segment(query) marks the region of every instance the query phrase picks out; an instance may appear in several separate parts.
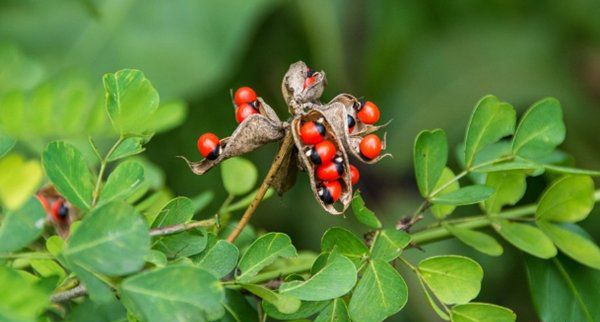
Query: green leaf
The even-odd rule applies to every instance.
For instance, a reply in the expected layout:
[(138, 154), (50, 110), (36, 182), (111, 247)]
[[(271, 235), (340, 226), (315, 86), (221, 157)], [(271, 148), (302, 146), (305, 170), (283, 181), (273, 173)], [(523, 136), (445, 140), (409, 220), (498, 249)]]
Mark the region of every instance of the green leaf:
[(150, 242), (148, 229), (144, 220), (131, 206), (123, 203), (113, 202), (93, 210), (81, 223), (71, 236), (63, 252), (64, 257), (73, 264), (94, 270), (96, 272), (114, 276), (124, 275), (138, 271), (144, 264), (144, 258), (148, 255)]
[(317, 317), (313, 322), (351, 322), (350, 318), (346, 304), (343, 299), (339, 298), (333, 300)]
[(466, 168), (471, 167), (477, 153), (487, 146), (497, 141), (506, 136), (513, 134), (515, 128), (516, 118), (516, 113), (513, 107), (509, 104), (501, 101), (494, 96), (488, 95), (481, 99), (477, 104), (470, 119), (467, 129), (465, 139), (465, 164)]
[(565, 126), (563, 122), (562, 111), (560, 103), (555, 98), (545, 98), (533, 104), (529, 109), (522, 117), (513, 139), (513, 145), (512, 150), (514, 154), (525, 158), (529, 158), (533, 159), (543, 157), (551, 153), (558, 145), (562, 143), (565, 137)]
[(490, 187), (483, 185), (470, 185), (451, 192), (431, 198), (431, 202), (435, 204), (448, 205), (452, 205), (456, 206), (473, 204), (484, 200), (488, 198), (493, 195), (494, 189)]
[(108, 158), (108, 161), (111, 162), (141, 153), (146, 149), (142, 146), (146, 143), (146, 139), (142, 137), (128, 137), (121, 142), (117, 147), (113, 153), (112, 152)]
[(459, 227), (454, 225), (444, 224), (444, 228), (450, 232), (454, 236), (462, 242), (471, 247), (485, 254), (492, 256), (499, 256), (503, 254), (503, 249), (501, 245), (492, 237), (484, 233), (477, 231)]
[(543, 166), (548, 172), (564, 174), (576, 175), (599, 176), (600, 176), (600, 171), (583, 169), (569, 167), (546, 164), (543, 164)]
[(100, 194), (99, 200), (99, 204), (107, 203), (116, 200), (123, 200), (131, 196), (140, 186), (144, 179), (144, 167), (139, 163), (135, 161), (128, 161), (118, 165), (115, 169), (109, 176)]
[(536, 211), (536, 218), (550, 221), (569, 222), (577, 222), (586, 218), (591, 211), (595, 203), (594, 196), (594, 182), (589, 176), (566, 176), (554, 181), (545, 191), (541, 198)]
[(235, 196), (243, 195), (251, 191), (256, 183), (258, 176), (257, 170), (253, 163), (243, 158), (237, 157), (226, 160), (221, 165), (221, 174), (224, 186), (228, 193)]
[(183, 258), (199, 254), (206, 249), (208, 238), (208, 234), (205, 229), (199, 228), (198, 228), (159, 238), (156, 242), (154, 248), (164, 253), (169, 258)]
[[(85, 299), (80, 303), (72, 307), (66, 319), (69, 322), (78, 322), (82, 321), (91, 322), (115, 322), (119, 321), (123, 322), (127, 321), (127, 312), (121, 302), (115, 299), (109, 302), (101, 304), (95, 302), (89, 299)], [(93, 315), (89, 313), (93, 311)]]
[(16, 140), (3, 133), (0, 130), (0, 158), (1, 158), (6, 154), (13, 148), (16, 143)]
[(0, 160), (0, 202), (7, 210), (14, 210), (19, 208), (34, 194), (42, 179), (43, 173), (40, 163), (36, 160), (31, 160), (25, 161), (21, 155), (15, 154), (10, 154)]
[(415, 141), (414, 150), (414, 164), (416, 180), (422, 197), (427, 197), (432, 192), (440, 177), (447, 162), (448, 146), (446, 135), (443, 130), (438, 129), (433, 131), (424, 131), (420, 132)]
[(328, 305), (329, 301), (320, 301), (314, 302), (302, 301), (300, 308), (296, 312), (289, 314), (285, 314), (277, 310), (275, 306), (269, 302), (263, 301), (262, 306), (266, 314), (271, 317), (278, 320), (295, 320), (299, 319), (308, 318), (323, 310)]
[(236, 279), (241, 282), (247, 281), (258, 273), (261, 269), (270, 264), (279, 257), (287, 258), (297, 256), (296, 250), (288, 236), (282, 233), (269, 233), (260, 237), (252, 243), (241, 259), (238, 266), (239, 273), (236, 275)]
[(388, 317), (396, 313), (402, 309), (406, 303), (408, 298), (408, 289), (406, 283), (397, 271), (389, 264), (382, 261), (374, 260), (369, 262), (361, 279), (355, 289), (349, 304), (349, 312), (352, 320), (364, 322), (376, 322), (383, 321)]
[(33, 283), (28, 281), (15, 270), (6, 266), (0, 265), (0, 285), (2, 285), (2, 292), (0, 292), (0, 320), (10, 322), (31, 322), (36, 321), (39, 316), (49, 304), (49, 295), (42, 289)]
[(30, 262), (32, 269), (41, 276), (44, 277), (56, 276), (58, 278), (57, 282), (59, 283), (63, 281), (66, 275), (64, 270), (56, 261), (48, 259), (32, 259)]
[(291, 314), (299, 310), (301, 306), (301, 301), (294, 297), (282, 294), (279, 294), (263, 286), (251, 284), (242, 284), (241, 286), (245, 289), (261, 298), (275, 306), (278, 311), (285, 314)]
[[(440, 205), (434, 205), (429, 209), (435, 217), (439, 219), (442, 219), (451, 214), (455, 210), (456, 206)], [(456, 177), (453, 171), (447, 167), (445, 167), (440, 178), (438, 182), (433, 190), (436, 191), (441, 188)], [(440, 191), (439, 195), (443, 195), (457, 190), (461, 187), (458, 180), (454, 180), (454, 181), (447, 186), (447, 187)]]
[(283, 283), (280, 287), (280, 293), (295, 297), (305, 301), (320, 301), (327, 300), (343, 296), (353, 288), (356, 282), (357, 276), (356, 268), (352, 261), (344, 256), (337, 254), (330, 256), (325, 266), (305, 281), (293, 281)]
[(500, 220), (493, 225), (497, 232), (506, 240), (513, 245), (521, 250), (534, 256), (547, 259), (556, 256), (557, 251), (556, 248), (550, 239), (540, 230), (532, 225), (520, 223), (511, 222), (507, 220)]
[(483, 207), (487, 214), (498, 214), (505, 205), (515, 205), (523, 196), (526, 190), (526, 176), (524, 172), (518, 171), (504, 171), (502, 172), (493, 172), (487, 175), (486, 185), (494, 189), (494, 193), (491, 197), (484, 201)]
[(544, 221), (538, 221), (537, 225), (556, 245), (563, 253), (580, 263), (596, 269), (600, 269), (600, 248), (589, 238), (578, 232), (577, 230), (581, 230), (578, 226), (575, 226), (576, 231), (573, 231), (561, 226)]
[(80, 280), (85, 287), (88, 294), (91, 300), (97, 303), (108, 303), (115, 300), (115, 295), (109, 285), (104, 282), (105, 277), (90, 271), (88, 269), (69, 262), (65, 258), (65, 266), (74, 273), (76, 277)]
[(358, 221), (363, 224), (369, 227), (373, 228), (378, 229), (382, 227), (382, 225), (378, 218), (376, 217), (375, 213), (366, 207), (359, 190), (357, 190), (354, 194), (351, 202), (352, 212)]
[(331, 252), (335, 246), (337, 251), (351, 260), (358, 266), (362, 260), (362, 259), (366, 257), (369, 251), (367, 247), (360, 238), (348, 230), (338, 227), (333, 227), (326, 231), (321, 240), (321, 250), (324, 252)]
[(206, 271), (196, 267), (184, 265), (174, 265), (151, 271), (144, 272), (125, 279), (120, 286), (123, 304), (139, 319), (150, 322), (177, 321), (206, 321), (218, 319), (225, 313), (221, 303), (224, 299), (224, 291), (218, 279)]
[(448, 304), (464, 304), (475, 298), (479, 294), (483, 275), (483, 271), (480, 265), (476, 262), (466, 257), (453, 255), (438, 256), (427, 258), (419, 263), (418, 269), (422, 277), (425, 282), (441, 302)]
[(130, 134), (141, 134), (154, 131), (149, 126), (149, 122), (159, 106), (159, 95), (150, 82), (141, 71), (136, 70), (124, 69), (112, 74), (104, 74), (103, 81), (106, 98), (106, 108), (114, 127), (121, 135)]
[(236, 266), (238, 260), (239, 252), (236, 246), (224, 240), (218, 240), (202, 253), (195, 262), (198, 267), (202, 268), (216, 276), (218, 278), (222, 278), (231, 272)]
[(490, 165), (478, 167), (473, 169), (473, 172), (480, 173), (490, 173), (504, 171), (522, 170), (528, 173), (541, 174), (544, 170), (543, 166), (535, 162), (520, 158), (516, 158), (513, 160), (495, 163)]
[(411, 238), (406, 232), (394, 229), (386, 229), (381, 231), (376, 236), (371, 251), (371, 259), (376, 260), (380, 260), (385, 262), (389, 262), (397, 258), (401, 254), (403, 249), (409, 244)]
[(48, 177), (58, 192), (74, 205), (82, 209), (89, 209), (92, 201), (92, 193), (94, 189), (92, 175), (81, 152), (71, 145), (61, 141), (57, 141), (49, 144), (43, 153), (42, 160), (43, 166)]
[(37, 198), (31, 197), (19, 210), (9, 211), (1, 222), (0, 231), (0, 253), (10, 253), (21, 249), (37, 239), (42, 233), (46, 220), (46, 214), (45, 210)]
[(186, 197), (176, 197), (168, 202), (160, 211), (158, 215), (152, 224), (152, 228), (164, 227), (183, 223), (187, 222), (193, 218), (194, 212), (194, 206), (193, 201)]
[(468, 303), (470, 304), (457, 305), (451, 309), (451, 321), (454, 322), (516, 322), (516, 314), (509, 309), (496, 305), (484, 303)]
[(525, 260), (530, 291), (535, 308), (541, 321), (581, 321), (592, 322), (600, 320), (600, 306), (598, 305), (600, 290), (600, 271), (581, 265), (559, 255), (551, 260), (541, 260), (533, 257), (527, 256)]
[(225, 315), (221, 318), (220, 322), (258, 322), (258, 313), (255, 309), (246, 299), (244, 295), (239, 292), (229, 289), (225, 289), (225, 299), (222, 304), (225, 310)]

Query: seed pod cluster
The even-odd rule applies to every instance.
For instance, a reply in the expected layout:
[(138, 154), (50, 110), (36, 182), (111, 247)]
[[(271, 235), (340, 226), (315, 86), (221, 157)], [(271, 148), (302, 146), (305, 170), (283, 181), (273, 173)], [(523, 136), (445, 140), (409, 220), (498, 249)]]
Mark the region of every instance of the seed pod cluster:
[(383, 142), (373, 133), (388, 124), (376, 125), (381, 115), (378, 108), (373, 102), (360, 100), (349, 94), (341, 94), (325, 105), (319, 101), (327, 82), (324, 72), (312, 69), (302, 62), (296, 62), (290, 66), (282, 81), (282, 93), (292, 117), (289, 123), (280, 121), (273, 109), (268, 105), (251, 89), (247, 87), (239, 88), (232, 96), (239, 125), (230, 137), (219, 140), (215, 135), (205, 134), (199, 139), (198, 148), (205, 159), (198, 162), (191, 162), (186, 160), (194, 173), (203, 174), (224, 159), (249, 152), (264, 144), (281, 140), (285, 136), (293, 138), (293, 146), (281, 145), (287, 148), (281, 156), (281, 165), (270, 183), (281, 195), (294, 185), (298, 169), (305, 170), (310, 179), (311, 188), (317, 200), (326, 211), (335, 215), (342, 214), (348, 207), (352, 198), (352, 186), (358, 182), (360, 175), (358, 169), (349, 162), (349, 154), (362, 162), (371, 164), (377, 162), (390, 154), (381, 154), (385, 147), (385, 134)]

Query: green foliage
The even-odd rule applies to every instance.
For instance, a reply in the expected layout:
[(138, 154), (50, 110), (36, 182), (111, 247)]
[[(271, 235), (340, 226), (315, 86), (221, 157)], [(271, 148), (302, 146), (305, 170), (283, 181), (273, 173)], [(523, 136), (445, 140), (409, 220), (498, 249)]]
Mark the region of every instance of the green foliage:
[(92, 197), (94, 189), (92, 175), (81, 152), (71, 145), (60, 141), (56, 141), (48, 145), (43, 154), (42, 159), (42, 163), (47, 176), (59, 193), (76, 206), (84, 210), (88, 210), (92, 205)]
[(46, 215), (42, 206), (37, 198), (31, 197), (22, 207), (17, 210), (8, 212), (5, 217), (0, 226), (0, 253), (7, 253), (17, 251), (25, 247), (35, 240), (41, 235)]
[(512, 150), (514, 154), (522, 157), (535, 159), (544, 157), (551, 153), (557, 145), (563, 142), (566, 130), (562, 118), (562, 110), (559, 102), (553, 98), (547, 98), (534, 103), (522, 118), (514, 135)]
[(512, 322), (516, 321), (516, 316), (514, 312), (506, 308), (495, 305), (484, 303), (470, 303), (468, 304), (458, 305), (452, 308), (451, 313), (451, 321), (456, 322), (508, 322)]
[(141, 71), (135, 70), (122, 70), (112, 74), (106, 74), (103, 78), (103, 82), (106, 95), (106, 106), (108, 114), (116, 130), (122, 135), (135, 135), (144, 134), (152, 130), (148, 125), (159, 105), (159, 97), (158, 93)]
[(516, 247), (534, 256), (542, 258), (550, 258), (556, 255), (557, 251), (551, 240), (539, 229), (529, 224), (512, 222), (506, 220), (502, 220), (493, 225), (496, 230), (503, 238)]
[(406, 303), (408, 298), (408, 287), (398, 272), (389, 264), (382, 261), (374, 260), (369, 262), (361, 279), (357, 285), (349, 304), (349, 312), (352, 319), (356, 321), (375, 322), (381, 321), (401, 310)]
[(476, 262), (466, 257), (452, 255), (450, 256), (439, 256), (427, 258), (419, 263), (418, 268), (422, 278), (427, 285), (441, 302), (448, 304), (464, 304), (475, 298), (479, 294), (483, 275), (483, 271), (480, 265)]
[(367, 208), (363, 199), (360, 194), (360, 190), (356, 190), (353, 196), (351, 205), (352, 209), (352, 212), (358, 221), (363, 224), (369, 227), (377, 229), (382, 227), (382, 224), (376, 216), (374, 212)]
[(239, 272), (235, 278), (241, 282), (247, 281), (258, 273), (264, 267), (272, 263), (279, 257), (292, 257), (297, 255), (296, 249), (292, 244), (290, 239), (287, 235), (280, 233), (269, 233), (260, 237), (255, 241), (252, 244), (244, 254), (240, 260), (238, 266)]
[(218, 280), (211, 274), (199, 268), (180, 264), (138, 274), (124, 280), (120, 288), (124, 305), (139, 319), (146, 321), (161, 321), (170, 320), (174, 318), (185, 321), (187, 320), (208, 321), (221, 317), (224, 313), (224, 309), (220, 304), (224, 297), (224, 291)]
[[(587, 218), (599, 196), (591, 179), (599, 172), (566, 166), (567, 157), (555, 149), (566, 137), (560, 105), (555, 99), (544, 99), (534, 104), (522, 117), (515, 131), (516, 109), (490, 94), (478, 101), (467, 126), (464, 143), (457, 150), (461, 170), (448, 167), (448, 141), (444, 130), (421, 131), (414, 143), (415, 179), (423, 201), (411, 217), (377, 216), (357, 190), (352, 198), (352, 213), (364, 229), (360, 233), (335, 226), (322, 235), (319, 254), (297, 251), (289, 235), (246, 227), (234, 242), (225, 240), (237, 225), (236, 212), (249, 206), (255, 197), (258, 171), (251, 161), (237, 157), (222, 162), (220, 178), (228, 196), (219, 207), (208, 207), (217, 194), (207, 189), (194, 198), (174, 197), (165, 185), (165, 173), (140, 155), (155, 132), (163, 131), (184, 120), (186, 106), (176, 100), (160, 106), (158, 92), (139, 70), (124, 70), (104, 76), (105, 106), (91, 86), (72, 79), (60, 86), (52, 83), (0, 95), (0, 199), (3, 208), (0, 217), (0, 283), (11, 296), (0, 300), (0, 319), (11, 321), (33, 321), (53, 319), (55, 315), (69, 322), (83, 319), (89, 311), (97, 321), (264, 321), (268, 319), (306, 321), (384, 321), (399, 312), (407, 304), (409, 289), (397, 266), (403, 263), (414, 273), (431, 307), (443, 319), (454, 321), (515, 321), (516, 316), (510, 309), (474, 301), (479, 294), (484, 270), (476, 261), (459, 255), (441, 255), (423, 259), (417, 266), (410, 263), (405, 253), (434, 241), (453, 236), (478, 251), (491, 256), (501, 256), (503, 248), (494, 237), (477, 229), (490, 226), (514, 247), (542, 259), (527, 258), (528, 276), (538, 314), (546, 320), (596, 321), (597, 272), (600, 268), (600, 249), (576, 223)], [(527, 177), (556, 178), (556, 173), (563, 175), (550, 184), (535, 205), (517, 206), (527, 192)], [(69, 214), (62, 220), (48, 215), (34, 195), (43, 180), (50, 183), (39, 192), (53, 206), (58, 195), (66, 198)], [(51, 293), (61, 297), (78, 283), (85, 287), (86, 298), (50, 305)], [(484, 214), (447, 219), (467, 212), (456, 208), (478, 203)], [(64, 121), (64, 128), (54, 134), (47, 130), (53, 120)], [(40, 151), (46, 179), (36, 158), (29, 159), (30, 152)], [(89, 126), (88, 137), (64, 139)], [(117, 132), (104, 132), (109, 120)], [(556, 257), (557, 249), (575, 261)], [(19, 126), (31, 122), (31, 134)], [(417, 228), (423, 216), (431, 222)], [(71, 91), (59, 96), (61, 86)], [(561, 303), (567, 303), (573, 310), (562, 309)], [(398, 220), (396, 229), (387, 223)], [(303, 5), (303, 11), (310, 11), (310, 5)], [(50, 113), (59, 110), (55, 119)], [(105, 139), (114, 140), (111, 147)]]
[(597, 321), (600, 317), (600, 308), (597, 304), (597, 297), (600, 291), (600, 271), (582, 266), (566, 258), (559, 256), (550, 260), (543, 260), (528, 256), (526, 260), (527, 275), (533, 301), (541, 321)]
[(465, 168), (471, 167), (475, 159), (475, 155), (488, 145), (496, 142), (503, 137), (513, 134), (515, 128), (516, 118), (516, 113), (513, 107), (507, 103), (499, 101), (495, 96), (490, 95), (481, 99), (476, 106), (467, 127), (465, 142)]
[(258, 175), (256, 167), (248, 160), (241, 158), (233, 158), (225, 161), (221, 166), (221, 174), (226, 191), (230, 194), (236, 196), (243, 195), (251, 191), (251, 189), (255, 186)]
[(410, 235), (409, 235), (403, 231), (392, 229), (386, 229), (381, 231), (376, 235), (371, 251), (371, 258), (374, 260), (379, 260), (389, 262), (397, 258), (408, 245), (410, 241)]
[(414, 146), (414, 162), (415, 174), (418, 186), (422, 196), (428, 197), (437, 183), (443, 171), (447, 161), (448, 149), (448, 145), (445, 132), (441, 130), (436, 130), (432, 131), (422, 131), (416, 138)]
[[(113, 202), (100, 207), (91, 212), (81, 223), (70, 238), (61, 254), (71, 263), (101, 273), (113, 276), (125, 275), (138, 271), (143, 265), (144, 259), (148, 253), (150, 241), (147, 226), (141, 217), (131, 206), (118, 202)], [(111, 254), (119, 254), (122, 256), (115, 256)]]

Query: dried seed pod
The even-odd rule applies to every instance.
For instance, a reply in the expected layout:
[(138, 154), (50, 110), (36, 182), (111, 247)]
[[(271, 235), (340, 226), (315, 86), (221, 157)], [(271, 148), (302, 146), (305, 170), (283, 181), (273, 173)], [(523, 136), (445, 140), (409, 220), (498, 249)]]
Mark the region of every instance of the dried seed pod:
[(192, 162), (181, 156), (188, 164), (193, 172), (198, 175), (203, 174), (222, 161), (232, 157), (241, 155), (254, 150), (268, 143), (278, 141), (284, 136), (286, 124), (280, 122), (276, 122), (261, 114), (254, 114), (249, 116), (241, 123), (237, 127), (230, 137), (224, 138), (219, 142), (223, 150), (218, 157), (214, 160), (205, 159), (197, 162)]
[[(327, 83), (325, 73), (322, 71), (314, 71), (308, 68), (304, 62), (300, 61), (290, 65), (290, 66), (282, 81), (282, 93), (285, 100), (290, 109), (290, 113), (294, 115), (300, 114), (304, 108), (304, 104), (317, 101), (321, 96)], [(310, 83), (305, 80), (310, 77), (311, 79)]]
[(386, 127), (391, 121), (391, 120), (383, 124), (379, 125), (366, 124), (360, 121), (360, 120), (357, 116), (355, 105), (360, 104), (360, 101), (355, 97), (350, 94), (343, 93), (337, 96), (328, 103), (328, 104), (321, 107), (322, 110), (326, 110), (336, 103), (342, 104), (348, 114), (353, 117), (356, 123), (354, 130), (349, 134), (354, 135), (364, 135), (369, 134), (375, 132), (380, 129)]
[[(380, 155), (372, 159), (369, 159), (363, 156), (360, 151), (360, 144), (364, 136), (353, 135), (348, 138), (347, 144), (349, 145), (349, 151), (358, 159), (365, 163), (372, 164), (376, 163), (382, 159), (386, 157), (391, 157), (393, 156), (389, 153), (380, 154)], [(384, 133), (383, 141), (382, 139), (381, 143), (382, 151), (386, 149), (386, 141), (387, 133)]]
[(295, 184), (298, 171), (298, 152), (294, 145), (285, 155), (285, 159), (277, 173), (275, 175), (272, 182), (271, 181), (271, 186), (276, 190), (279, 195), (281, 195), (289, 190)]
[[(301, 167), (305, 169), (309, 177), (312, 190), (316, 199), (327, 212), (334, 215), (342, 214), (346, 210), (350, 203), (352, 198), (352, 190), (348, 158), (345, 150), (337, 134), (334, 130), (332, 126), (320, 111), (316, 110), (311, 110), (304, 115), (295, 117), (291, 123), (291, 128), (295, 144), (299, 152), (298, 155)], [(319, 197), (318, 190), (320, 182), (315, 176), (316, 166), (305, 153), (301, 153), (310, 146), (304, 145), (300, 137), (299, 133), (302, 122), (312, 121), (316, 121), (321, 118), (324, 118), (323, 123), (326, 129), (325, 140), (331, 141), (334, 145), (338, 153), (343, 159), (343, 163), (345, 171), (339, 180), (342, 188), (342, 192), (338, 201), (342, 204), (342, 209), (336, 209), (333, 204), (327, 204)]]

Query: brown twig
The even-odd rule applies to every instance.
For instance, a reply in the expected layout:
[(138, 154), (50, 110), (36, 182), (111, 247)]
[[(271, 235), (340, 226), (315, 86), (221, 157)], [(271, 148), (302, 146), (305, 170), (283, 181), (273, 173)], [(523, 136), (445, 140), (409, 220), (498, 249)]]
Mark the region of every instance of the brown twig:
[(227, 242), (233, 242), (239, 235), (250, 220), (271, 184), (277, 172), (281, 166), (286, 156), (291, 150), (290, 148), (293, 143), (291, 131), (288, 130), (283, 140), (271, 166), (266, 176), (258, 190), (255, 197), (248, 207), (237, 225), (227, 238)]
[(55, 303), (64, 302), (74, 298), (86, 295), (87, 292), (84, 285), (83, 284), (79, 284), (79, 285), (71, 289), (62, 292), (56, 293), (51, 296), (51, 301)]

